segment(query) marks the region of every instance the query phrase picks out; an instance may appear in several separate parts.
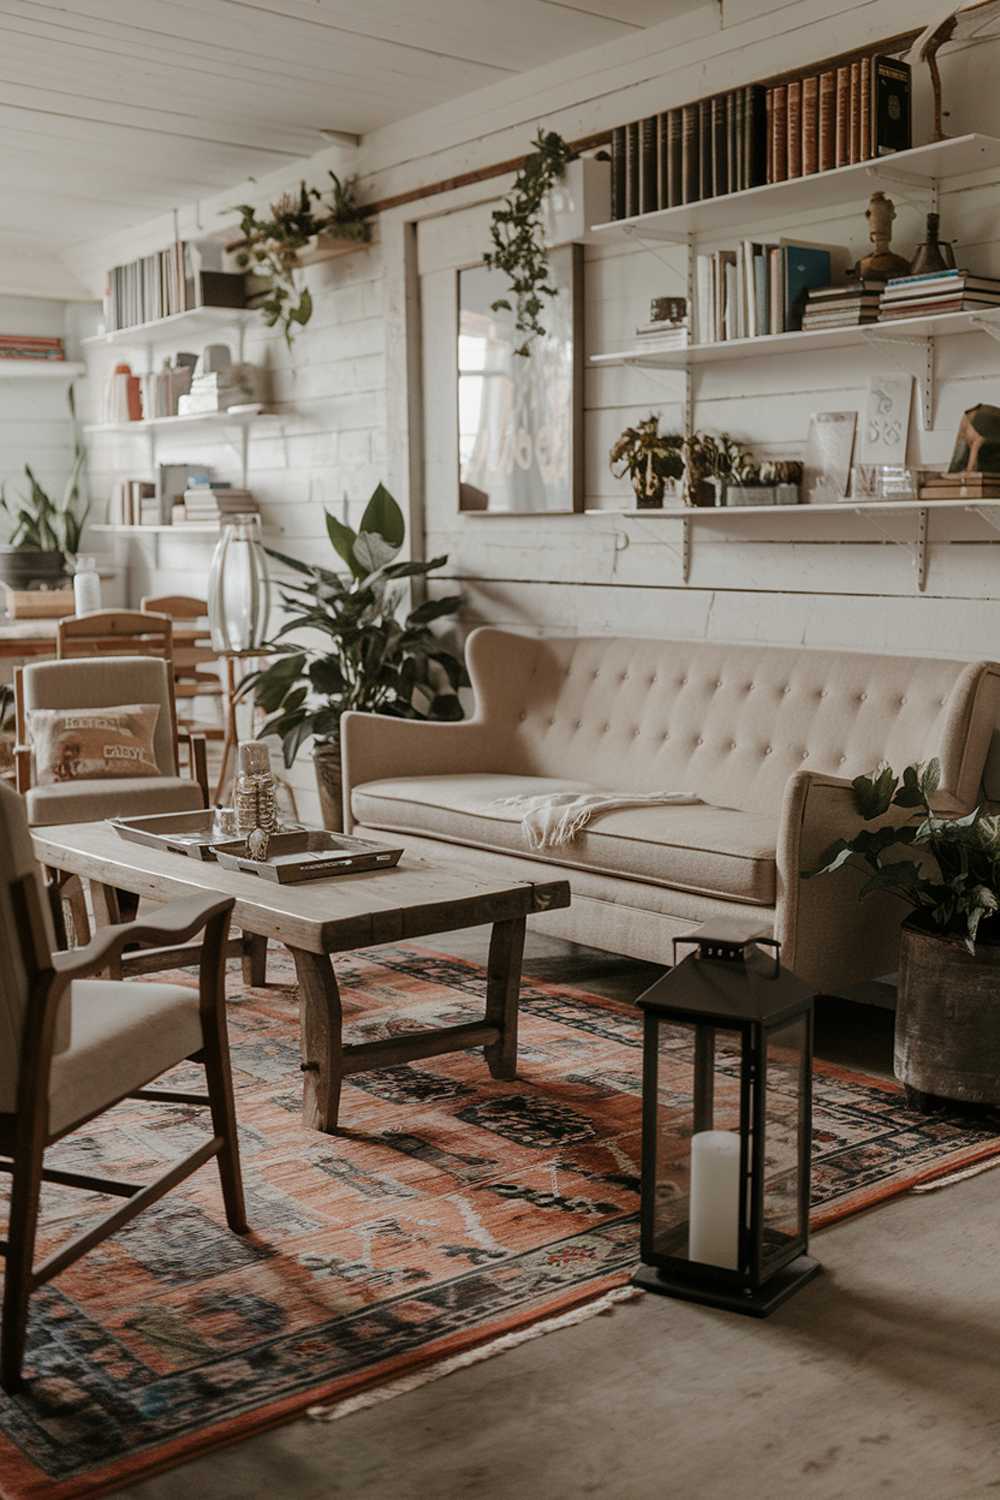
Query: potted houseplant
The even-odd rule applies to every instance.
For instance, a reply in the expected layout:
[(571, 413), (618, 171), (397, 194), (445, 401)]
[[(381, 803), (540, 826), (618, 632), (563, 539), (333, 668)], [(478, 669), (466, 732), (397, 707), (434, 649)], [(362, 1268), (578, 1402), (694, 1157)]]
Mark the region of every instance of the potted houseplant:
[[(459, 594), (428, 600), (399, 617), (407, 579), (428, 576), (448, 561), (444, 555), (425, 562), (396, 561), (405, 537), (404, 517), (392, 496), (380, 483), (371, 497), (357, 531), (326, 512), (326, 531), (347, 572), (335, 571), (269, 550), (269, 554), (303, 579), (278, 585), (287, 618), (269, 644), (277, 658), (266, 668), (248, 677), (243, 687), (270, 716), (259, 735), (277, 734), (282, 740), (285, 765), (291, 766), (304, 743), (311, 737), (318, 790), (326, 828), (341, 829), (340, 716), (346, 710), (360, 710), (407, 718), (455, 720), (464, 716), (457, 690), (469, 683), (462, 659), (448, 650), (430, 628), (433, 622), (455, 615), (463, 600)], [(292, 640), (302, 632), (309, 638)]]
[(924, 1109), (937, 1096), (976, 1103), (1000, 1103), (1000, 1010), (996, 1001), (1000, 982), (1000, 819), (978, 807), (964, 817), (942, 818), (931, 805), (940, 784), (940, 764), (934, 759), (924, 766), (908, 765), (899, 779), (889, 767), (852, 781), (856, 810), (868, 822), (889, 818), (875, 829), (862, 828), (853, 838), (835, 841), (811, 875), (856, 868), (864, 877), (858, 898), (880, 890), (897, 896), (908, 912), (902, 925), (894, 1058), (895, 1075), (905, 1084), (911, 1102)]
[(39, 482), (29, 464), (24, 465), (27, 489), (16, 497), (8, 498), (5, 484), (0, 484), (0, 512), (6, 520), (9, 534), (6, 544), (0, 546), (0, 580), (16, 589), (27, 588), (33, 584), (55, 586), (64, 576), (77, 552), (89, 511), (89, 504), (81, 504), (81, 482), (85, 453), (79, 445), (61, 503), (57, 504)]
[(351, 246), (369, 242), (372, 228), (356, 200), (354, 179), (341, 180), (330, 170), (331, 188), (325, 194), (302, 181), (297, 194), (287, 193), (271, 205), (268, 212), (260, 216), (252, 204), (238, 205), (242, 239), (236, 247), (236, 264), (262, 281), (258, 305), (269, 327), (280, 326), (290, 348), (296, 329), (308, 323), (313, 312), (310, 290), (297, 284), (295, 270), (317, 256), (317, 248), (339, 241)]
[(659, 416), (652, 412), (649, 417), (625, 429), (613, 445), (609, 454), (610, 470), (616, 479), (628, 475), (632, 485), (638, 509), (662, 508), (667, 481), (680, 479), (685, 469), (683, 436), (679, 434), (661, 434), (659, 430)]

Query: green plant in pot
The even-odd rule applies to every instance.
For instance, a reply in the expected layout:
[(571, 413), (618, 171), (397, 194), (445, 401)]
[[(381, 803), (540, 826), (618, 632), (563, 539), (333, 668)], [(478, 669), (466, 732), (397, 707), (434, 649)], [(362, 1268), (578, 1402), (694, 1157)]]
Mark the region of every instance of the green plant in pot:
[(302, 181), (297, 193), (285, 193), (261, 216), (251, 204), (237, 205), (243, 239), (237, 249), (236, 262), (241, 268), (263, 279), (265, 289), (258, 305), (268, 327), (280, 326), (290, 348), (297, 329), (308, 323), (314, 311), (309, 287), (300, 287), (295, 279), (302, 252), (318, 237), (366, 244), (371, 239), (371, 225), (356, 200), (354, 179), (342, 180), (330, 170), (331, 186), (326, 195)]
[(26, 588), (35, 583), (54, 586), (63, 578), (77, 553), (90, 508), (81, 498), (81, 483), (86, 454), (78, 444), (73, 466), (60, 504), (56, 502), (40, 483), (29, 464), (23, 466), (28, 487), (20, 494), (9, 498), (5, 484), (0, 484), (0, 512), (7, 522), (8, 541), (0, 550), (0, 578), (15, 588)]
[(649, 417), (625, 429), (609, 450), (609, 466), (614, 477), (621, 478), (627, 474), (632, 484), (637, 506), (641, 509), (662, 507), (667, 483), (681, 478), (685, 468), (683, 453), (684, 439), (681, 434), (661, 434), (659, 430), (659, 416), (652, 412)]
[(270, 555), (304, 579), (278, 585), (287, 617), (269, 645), (278, 655), (269, 666), (247, 678), (242, 691), (252, 691), (257, 704), (271, 715), (259, 735), (277, 734), (282, 740), (285, 764), (291, 766), (304, 743), (311, 738), (325, 827), (340, 829), (340, 717), (348, 709), (415, 719), (455, 720), (464, 717), (458, 690), (469, 683), (462, 658), (448, 650), (431, 628), (435, 622), (452, 617), (463, 603), (460, 594), (434, 598), (402, 613), (408, 580), (429, 576), (448, 562), (445, 555), (424, 562), (396, 560), (405, 540), (405, 521), (397, 503), (381, 483), (372, 494), (357, 531), (326, 512), (327, 535), (347, 572), (302, 562), (268, 548)]
[(878, 824), (832, 844), (810, 876), (850, 869), (860, 874), (859, 900), (881, 891), (897, 897), (906, 911), (901, 936), (894, 1066), (913, 1103), (925, 1108), (936, 1096), (976, 1103), (1000, 1103), (1000, 851), (1000, 819), (978, 807), (962, 817), (941, 817), (931, 807), (942, 782), (938, 760), (906, 767), (900, 778), (888, 766), (852, 782), (856, 811), (866, 822)]

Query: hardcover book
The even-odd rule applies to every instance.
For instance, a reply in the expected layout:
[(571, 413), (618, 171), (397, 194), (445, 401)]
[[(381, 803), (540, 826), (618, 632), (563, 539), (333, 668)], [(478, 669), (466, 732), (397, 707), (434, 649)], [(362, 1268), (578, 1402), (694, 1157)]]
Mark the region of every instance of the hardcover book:
[(828, 170), (835, 165), (836, 151), (835, 117), (836, 107), (836, 75), (832, 70), (820, 74), (819, 83), (818, 166), (820, 172)]
[(867, 160), (871, 154), (871, 56), (861, 58), (860, 70), (859, 124), (860, 128), (859, 149), (859, 160)]
[(761, 185), (767, 181), (766, 172), (767, 150), (766, 91), (763, 86), (754, 84), (744, 88), (743, 186), (749, 188)]
[(860, 76), (861, 68), (859, 59), (850, 64), (849, 99), (849, 126), (848, 159), (851, 164), (856, 163), (863, 159), (861, 153), (860, 112)]
[(715, 197), (729, 192), (729, 166), (726, 133), (725, 96), (719, 95), (712, 98), (710, 102), (711, 122), (711, 144), (712, 192)]
[(871, 127), (872, 135), (870, 156), (882, 156), (909, 149), (911, 145), (911, 69), (907, 63), (883, 56), (871, 59)]
[(776, 85), (773, 90), (772, 121), (773, 144), (772, 148), (773, 164), (773, 182), (786, 181), (788, 156), (787, 141), (787, 87), (783, 85)]
[(819, 75), (812, 75), (802, 80), (802, 175), (811, 175), (818, 170), (819, 158)]
[(727, 161), (729, 165), (729, 192), (739, 191), (743, 185), (741, 181), (739, 167), (737, 120), (737, 94), (731, 91), (725, 95), (725, 115), (727, 154)]
[(706, 99), (699, 101), (697, 107), (699, 147), (699, 195), (701, 199), (710, 198), (713, 194), (712, 178), (711, 109), (711, 100)]
[(657, 188), (657, 140), (658, 134), (657, 117), (644, 118), (639, 125), (640, 174), (639, 189), (639, 214), (645, 214), (656, 211), (660, 207)]
[(788, 82), (786, 95), (787, 105), (787, 176), (791, 180), (802, 176), (802, 84), (800, 79)]
[(773, 150), (774, 146), (773, 127), (773, 88), (768, 88), (766, 94), (766, 123), (767, 133), (766, 180), (769, 184), (774, 181), (774, 159)]
[(677, 206), (685, 201), (682, 160), (683, 114), (681, 109), (675, 108), (670, 111), (667, 120), (668, 178), (668, 206)]
[(690, 203), (698, 201), (700, 197), (699, 136), (699, 113), (697, 104), (683, 105), (682, 114), (682, 203)]
[(640, 211), (640, 171), (639, 148), (639, 123), (635, 122), (626, 126), (626, 217), (635, 217)]
[(835, 102), (835, 153), (834, 166), (839, 167), (849, 164), (850, 114), (850, 67), (841, 65), (836, 71)]
[(611, 148), (611, 210), (613, 219), (623, 219), (626, 215), (626, 173), (625, 164), (626, 142), (626, 126), (619, 126), (612, 131)]

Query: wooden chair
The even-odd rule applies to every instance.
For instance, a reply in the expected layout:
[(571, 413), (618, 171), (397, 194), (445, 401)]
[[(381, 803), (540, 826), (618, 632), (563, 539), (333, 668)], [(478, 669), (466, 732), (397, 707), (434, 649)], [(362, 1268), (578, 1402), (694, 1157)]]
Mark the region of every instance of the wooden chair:
[[(225, 949), (233, 899), (198, 894), (159, 909), (151, 919), (103, 929), (89, 946), (66, 953), (54, 952), (52, 918), (21, 798), (0, 785), (0, 1168), (12, 1177), (0, 1343), (0, 1384), (10, 1393), (21, 1387), (30, 1295), (173, 1188), (213, 1157), (217, 1158), (227, 1222), (235, 1234), (247, 1231), (224, 1008)], [(212, 1134), (202, 1145), (148, 1185), (113, 1180), (44, 1166), (45, 1149), (127, 1097), (168, 1104), (206, 1105), (211, 1111)], [(43, 1181), (122, 1198), (124, 1203), (35, 1266), (35, 1246), (40, 1188)], [(174, 945), (202, 932), (199, 990), (168, 984), (94, 979), (131, 944)], [(207, 1094), (148, 1089), (146, 1085), (185, 1059), (205, 1064)]]
[(147, 655), (158, 656), (173, 660), (173, 622), (167, 617), (138, 611), (120, 610), (102, 610), (66, 618), (57, 623), (56, 654), (59, 659), (99, 656)]
[[(225, 695), (221, 678), (219, 654), (211, 644), (211, 632), (207, 622), (207, 601), (183, 594), (142, 598), (139, 612), (169, 617), (173, 627), (181, 623), (193, 627), (190, 635), (181, 643), (175, 636), (172, 655), (175, 697), (178, 702), (205, 698), (218, 699), (222, 708), (221, 719), (225, 719), (224, 699)], [(181, 716), (182, 727), (196, 730), (210, 740), (222, 740), (226, 734), (224, 722), (209, 725)]]

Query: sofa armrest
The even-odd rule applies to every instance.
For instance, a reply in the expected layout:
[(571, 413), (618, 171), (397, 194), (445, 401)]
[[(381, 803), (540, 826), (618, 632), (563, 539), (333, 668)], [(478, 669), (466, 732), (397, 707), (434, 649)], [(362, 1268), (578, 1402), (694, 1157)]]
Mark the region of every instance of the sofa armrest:
[(495, 747), (488, 722), (478, 719), (450, 722), (402, 719), (390, 716), (349, 711), (341, 718), (344, 824), (347, 831), (352, 828), (351, 793), (357, 785), (399, 776), (453, 774), (487, 769), (491, 766), (490, 749)]
[(908, 913), (905, 903), (891, 893), (874, 893), (859, 900), (863, 877), (857, 869), (846, 866), (834, 873), (805, 878), (803, 872), (815, 870), (829, 847), (838, 839), (851, 837), (863, 826), (871, 828), (909, 822), (913, 810), (893, 807), (878, 820), (865, 821), (856, 810), (851, 780), (800, 770), (789, 777), (781, 812), (777, 850), (778, 906), (775, 934), (781, 942), (782, 962), (822, 991), (835, 993), (845, 986), (894, 972), (898, 963), (899, 928)]

